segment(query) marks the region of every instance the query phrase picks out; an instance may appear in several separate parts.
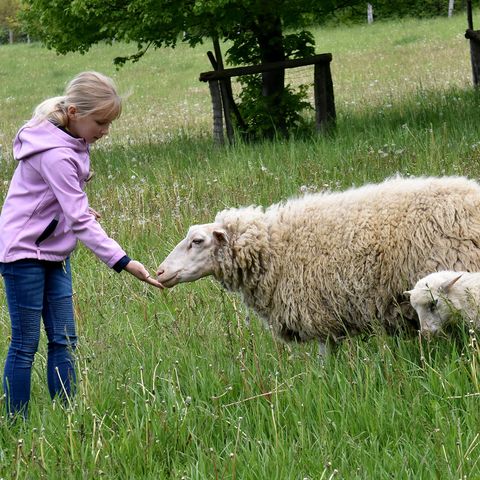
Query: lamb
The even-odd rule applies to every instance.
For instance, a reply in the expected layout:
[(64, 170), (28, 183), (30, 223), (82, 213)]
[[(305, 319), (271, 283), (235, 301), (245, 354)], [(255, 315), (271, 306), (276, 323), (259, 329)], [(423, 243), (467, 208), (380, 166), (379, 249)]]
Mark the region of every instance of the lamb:
[(378, 184), (370, 184), (340, 192), (322, 192), (291, 199), (265, 208), (257, 206), (227, 209), (217, 214), (213, 223), (191, 226), (187, 235), (173, 250), (158, 268), (158, 279), (166, 288), (211, 275), (230, 291), (240, 292), (246, 305), (255, 311), (275, 336), (287, 341), (318, 339), (323, 347), (327, 341), (369, 331), (379, 325), (389, 331), (411, 327), (418, 330), (418, 319), (403, 292), (420, 277), (437, 270), (480, 270), (480, 184), (463, 177), (430, 177), (408, 178), (397, 176)]
[(413, 289), (404, 293), (410, 296), (410, 303), (418, 314), (421, 334), (427, 336), (433, 335), (441, 331), (442, 327), (460, 315), (465, 320), (471, 322), (473, 327), (478, 329), (480, 325), (480, 273), (475, 273), (452, 271), (439, 271), (428, 275), (418, 281)]

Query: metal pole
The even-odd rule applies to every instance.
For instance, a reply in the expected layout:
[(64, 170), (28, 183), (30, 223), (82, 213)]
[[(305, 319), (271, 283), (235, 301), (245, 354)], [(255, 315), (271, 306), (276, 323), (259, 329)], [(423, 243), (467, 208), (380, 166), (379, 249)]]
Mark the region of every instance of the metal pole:
[(368, 24), (374, 23), (373, 22), (373, 8), (372, 4), (368, 3), (367, 4), (367, 20)]
[(448, 11), (448, 17), (450, 18), (452, 17), (454, 8), (455, 0), (449, 0)]

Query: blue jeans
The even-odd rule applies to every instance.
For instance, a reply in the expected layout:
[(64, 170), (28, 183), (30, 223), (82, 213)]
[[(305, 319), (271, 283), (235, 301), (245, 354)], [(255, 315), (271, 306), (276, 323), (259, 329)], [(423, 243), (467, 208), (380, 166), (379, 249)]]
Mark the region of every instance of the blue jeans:
[(69, 258), (64, 262), (52, 262), (26, 259), (8, 263), (0, 263), (0, 272), (4, 280), (12, 331), (11, 340), (4, 369), (3, 386), (7, 401), (7, 413), (14, 414), (20, 412), (26, 417), (30, 395), (31, 373), (33, 361), (38, 348), (42, 317), (48, 341), (47, 378), (51, 398), (59, 397), (65, 400), (73, 394), (76, 380), (73, 355), (77, 340), (73, 312), (71, 272)]

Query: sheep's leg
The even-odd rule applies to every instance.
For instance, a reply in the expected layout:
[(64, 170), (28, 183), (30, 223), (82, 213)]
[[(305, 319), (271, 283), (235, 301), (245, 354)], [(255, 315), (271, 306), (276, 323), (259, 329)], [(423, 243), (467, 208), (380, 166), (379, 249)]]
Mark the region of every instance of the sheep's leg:
[(318, 358), (321, 362), (324, 360), (330, 355), (336, 351), (342, 338), (338, 337), (333, 337), (329, 336), (326, 340), (318, 340)]
[(327, 342), (324, 342), (320, 340), (318, 344), (318, 357), (320, 361), (321, 361), (326, 358), (329, 352), (329, 348)]

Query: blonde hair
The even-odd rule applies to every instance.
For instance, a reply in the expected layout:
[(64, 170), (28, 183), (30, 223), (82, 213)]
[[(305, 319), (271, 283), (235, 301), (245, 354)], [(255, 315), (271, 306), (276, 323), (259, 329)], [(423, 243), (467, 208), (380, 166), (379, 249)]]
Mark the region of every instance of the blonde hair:
[(69, 106), (75, 106), (77, 114), (80, 118), (93, 114), (98, 114), (103, 116), (105, 120), (112, 121), (120, 116), (122, 108), (122, 100), (116, 91), (116, 87), (112, 79), (100, 73), (93, 71), (87, 71), (79, 74), (70, 81), (66, 88), (64, 96), (53, 97), (44, 101), (35, 108), (33, 119), (40, 121), (47, 119), (59, 126), (67, 127), (68, 121), (67, 110)]

